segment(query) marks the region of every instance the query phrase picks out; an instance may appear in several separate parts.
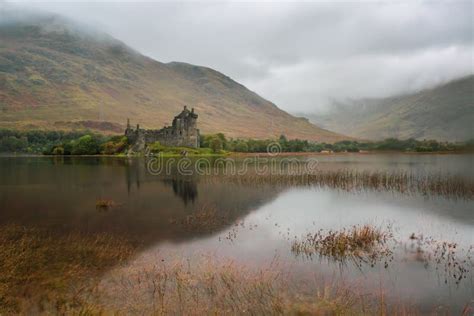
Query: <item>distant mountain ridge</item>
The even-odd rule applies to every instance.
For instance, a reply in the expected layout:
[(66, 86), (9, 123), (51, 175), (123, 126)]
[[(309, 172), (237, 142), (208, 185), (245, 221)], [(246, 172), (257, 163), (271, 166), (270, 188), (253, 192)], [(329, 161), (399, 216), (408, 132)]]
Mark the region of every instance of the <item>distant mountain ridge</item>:
[(307, 119), (294, 117), (230, 78), (212, 69), (178, 62), (162, 63), (140, 54), (119, 41), (107, 35), (73, 26), (58, 16), (42, 16), (34, 20), (30, 19), (0, 24), (0, 128), (41, 129), (77, 129), (84, 128), (117, 133), (123, 131), (128, 117), (132, 123), (148, 128), (160, 128), (169, 123), (185, 104), (195, 108), (199, 116), (198, 125), (203, 133), (221, 132), (231, 137), (272, 138), (284, 134), (289, 138), (295, 138), (331, 142), (347, 138), (311, 124)]
[(433, 88), (420, 91), (416, 93), (389, 98), (360, 100), (346, 103), (335, 104), (331, 112), (320, 115), (306, 115), (313, 123), (336, 132), (360, 138), (377, 140), (392, 137), (403, 139), (411, 138), (420, 139), (434, 139), (446, 141), (461, 141), (474, 138), (474, 75), (470, 75)]

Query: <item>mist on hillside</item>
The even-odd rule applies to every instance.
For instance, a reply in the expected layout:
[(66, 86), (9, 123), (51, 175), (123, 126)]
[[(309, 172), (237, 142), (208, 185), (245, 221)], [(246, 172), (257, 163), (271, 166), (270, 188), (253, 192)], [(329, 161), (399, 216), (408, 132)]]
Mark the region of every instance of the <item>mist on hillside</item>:
[(381, 98), (420, 91), (473, 73), (472, 1), (458, 1), (453, 2), (351, 3), (300, 3), (296, 4), (282, 3), (148, 3), (138, 6), (127, 3), (26, 3), (10, 5), (20, 10), (52, 12), (93, 27), (123, 41), (136, 50), (161, 62), (179, 61), (213, 68), (231, 77), (289, 112), (315, 113), (328, 109), (336, 102), (369, 98)]

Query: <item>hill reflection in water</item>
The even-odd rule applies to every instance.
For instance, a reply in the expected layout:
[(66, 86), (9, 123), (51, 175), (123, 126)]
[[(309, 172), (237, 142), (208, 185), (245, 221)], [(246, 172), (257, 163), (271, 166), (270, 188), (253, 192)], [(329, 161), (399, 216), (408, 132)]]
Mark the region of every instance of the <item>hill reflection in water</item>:
[[(59, 229), (65, 232), (76, 230), (90, 232), (105, 232), (131, 236), (142, 239), (152, 244), (162, 240), (183, 240), (198, 236), (195, 232), (186, 231), (170, 222), (179, 220), (199, 210), (210, 208), (226, 214), (231, 222), (246, 215), (253, 210), (276, 198), (280, 190), (264, 186), (257, 188), (251, 188), (235, 184), (210, 183), (193, 176), (180, 176), (175, 174), (165, 177), (148, 174), (144, 159), (102, 158), (68, 158), (58, 159), (46, 158), (21, 158), (3, 159), (0, 165), (3, 189), (0, 193), (0, 204), (3, 211), (0, 215), (0, 222)], [(96, 201), (100, 199), (114, 202), (111, 208), (99, 212), (96, 208)], [(229, 223), (222, 223), (224, 229)]]
[[(351, 186), (305, 184), (300, 181), (279, 181), (275, 183), (275, 178), (261, 177), (256, 181), (250, 176), (240, 179), (221, 177), (182, 176), (175, 172), (163, 177), (148, 173), (144, 159), (107, 158), (99, 157), (57, 159), (49, 157), (36, 158), (3, 158), (0, 167), (1, 186), (0, 195), (0, 224), (13, 223), (28, 227), (40, 227), (61, 232), (64, 237), (71, 232), (100, 233), (104, 232), (127, 239), (141, 239), (147, 247), (128, 260), (128, 267), (134, 270), (150, 262), (161, 262), (174, 254), (190, 260), (198, 253), (208, 253), (247, 264), (261, 266), (278, 258), (281, 264), (288, 264), (296, 274), (317, 271), (327, 278), (336, 275), (355, 281), (361, 279), (367, 290), (380, 290), (381, 280), (392, 292), (392, 299), (414, 299), (429, 310), (433, 307), (433, 297), (437, 304), (460, 307), (473, 296), (472, 273), (459, 285), (451, 284), (452, 279), (440, 287), (440, 280), (446, 279), (442, 269), (433, 264), (426, 266), (409, 248), (397, 248), (392, 262), (386, 267), (381, 263), (374, 266), (353, 267), (349, 265), (341, 267), (328, 260), (306, 260), (294, 257), (290, 248), (292, 240), (321, 229), (336, 230), (369, 223), (378, 227), (392, 226), (397, 242), (411, 247), (410, 235), (432, 237), (441, 242), (456, 242), (460, 249), (467, 249), (472, 243), (472, 199), (445, 198), (441, 195), (426, 196), (416, 192), (393, 191), (362, 185), (356, 190), (349, 190)], [(386, 156), (349, 155), (320, 158), (320, 167), (329, 170), (345, 168), (359, 173), (363, 170), (415, 171), (414, 176), (427, 174), (444, 179), (450, 174), (459, 175), (469, 185), (471, 178), (464, 166), (471, 161), (471, 156), (449, 155), (407, 155), (397, 158)], [(204, 210), (214, 210), (217, 219), (225, 220), (211, 222), (213, 229), (198, 231), (192, 221)], [(108, 210), (96, 210), (96, 201), (100, 199), (114, 201)], [(209, 221), (206, 213), (203, 220)], [(345, 184), (353, 180), (350, 176)]]

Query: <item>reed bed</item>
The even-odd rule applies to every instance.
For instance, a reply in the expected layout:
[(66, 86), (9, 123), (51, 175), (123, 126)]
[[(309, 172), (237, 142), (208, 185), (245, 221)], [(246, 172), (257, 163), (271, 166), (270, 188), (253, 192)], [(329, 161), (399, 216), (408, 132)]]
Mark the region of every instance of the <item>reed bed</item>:
[(69, 232), (65, 234), (38, 228), (29, 228), (12, 224), (0, 226), (0, 315), (20, 314), (38, 314), (43, 312), (46, 305), (53, 301), (55, 302), (54, 307), (59, 313), (74, 301), (74, 297), (68, 294), (71, 287), (94, 279), (99, 273), (128, 259), (133, 255), (138, 244), (117, 236), (106, 234), (92, 234), (77, 232)]
[[(61, 235), (40, 229), (11, 225), (0, 227), (0, 315), (115, 315), (196, 315), (223, 314), (227, 315), (348, 314), (384, 313), (407, 309), (381, 304), (377, 294), (360, 293), (349, 286), (338, 283), (320, 283), (317, 288), (302, 289), (302, 284), (293, 280), (276, 265), (258, 269), (204, 255), (191, 262), (178, 256), (156, 261), (150, 264), (126, 265), (127, 260), (136, 254), (137, 246), (117, 236), (75, 233)], [(104, 276), (105, 271), (115, 268)]]
[(320, 170), (309, 173), (289, 173), (283, 174), (261, 173), (249, 172), (242, 175), (234, 174), (227, 174), (208, 177), (209, 181), (229, 181), (243, 185), (264, 185), (268, 184), (280, 186), (312, 186), (325, 187), (342, 190), (350, 192), (360, 192), (366, 190), (396, 192), (404, 194), (420, 194), (426, 196), (440, 196), (455, 199), (467, 199), (469, 200), (474, 198), (474, 181), (461, 176), (445, 174), (423, 174), (405, 171), (369, 171), (365, 170), (361, 171), (350, 169), (341, 169), (339, 170)]
[(396, 249), (403, 249), (408, 256), (404, 259), (422, 262), (427, 270), (431, 266), (446, 283), (451, 282), (458, 285), (470, 276), (474, 266), (474, 246), (465, 249), (454, 242), (440, 241), (430, 237), (412, 234), (407, 240), (403, 239), (399, 240), (394, 237), (390, 226), (383, 230), (366, 224), (362, 226), (354, 226), (337, 230), (319, 230), (314, 233), (309, 233), (292, 241), (291, 251), (295, 256), (310, 259), (316, 258), (332, 260), (344, 265), (349, 262), (353, 263), (360, 268), (364, 265), (369, 265), (373, 267), (379, 262), (383, 262), (386, 269), (394, 259)]
[(233, 262), (221, 261), (213, 257), (203, 258), (191, 261), (169, 258), (166, 263), (150, 264), (139, 270), (128, 268), (113, 271), (101, 284), (97, 289), (95, 306), (101, 306), (105, 310), (112, 310), (120, 314), (175, 315), (318, 315), (405, 314), (414, 309), (403, 306), (388, 306), (382, 293), (368, 293), (347, 284), (316, 280), (312, 283), (296, 282), (288, 273), (282, 273), (281, 267), (270, 265), (266, 268), (254, 269)]
[(393, 252), (388, 245), (388, 241), (393, 239), (390, 226), (385, 230), (369, 225), (362, 226), (353, 226), (348, 229), (344, 228), (340, 230), (320, 230), (315, 233), (309, 233), (300, 239), (296, 239), (292, 242), (291, 251), (297, 256), (304, 256), (311, 259), (316, 255), (322, 258), (326, 258), (331, 259), (340, 263), (345, 263), (349, 260), (356, 263), (359, 267), (363, 263), (368, 263), (374, 266), (376, 262), (384, 258), (386, 259), (385, 266), (387, 267), (388, 263), (387, 258), (392, 258)]
[[(374, 293), (362, 290), (358, 284), (349, 284), (310, 277), (305, 274), (299, 277), (291, 274), (291, 270), (276, 263), (257, 268), (204, 254), (195, 254), (190, 259), (169, 255), (163, 256), (159, 254), (151, 260), (128, 262), (139, 249), (138, 245), (120, 237), (102, 234), (67, 233), (63, 234), (15, 225), (3, 225), (0, 229), (0, 314), (91, 315), (170, 315), (242, 315), (359, 315), (374, 314), (413, 315), (419, 313), (414, 306), (390, 301), (382, 290)], [(368, 252), (389, 237), (387, 233), (368, 226), (362, 226), (355, 229), (346, 230), (346, 234), (336, 233), (326, 245), (339, 245), (330, 249), (328, 253), (337, 256), (346, 255), (353, 252)], [(472, 310), (466, 306), (466, 315)]]
[(432, 264), (438, 272), (443, 278), (445, 283), (453, 281), (457, 286), (462, 280), (467, 279), (474, 267), (474, 257), (473, 259), (474, 246), (471, 245), (468, 249), (463, 249), (456, 242), (439, 241), (431, 237), (426, 237), (422, 235), (418, 235), (412, 234), (410, 237), (411, 243), (405, 248), (406, 252), (413, 255), (414, 259), (424, 263), (427, 269)]

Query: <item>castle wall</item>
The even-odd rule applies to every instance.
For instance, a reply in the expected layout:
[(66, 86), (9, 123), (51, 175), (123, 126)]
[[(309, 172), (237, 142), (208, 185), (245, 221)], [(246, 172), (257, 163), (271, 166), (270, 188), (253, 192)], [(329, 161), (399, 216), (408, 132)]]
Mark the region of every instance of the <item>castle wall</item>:
[(199, 138), (199, 131), (197, 128), (197, 115), (192, 111), (188, 111), (185, 107), (182, 113), (174, 118), (172, 126), (157, 130), (150, 130), (140, 129), (138, 125), (136, 129), (131, 129), (128, 123), (125, 134), (132, 145), (132, 150), (137, 151), (142, 151), (147, 145), (158, 141), (161, 144), (166, 146), (183, 147), (199, 148), (200, 139)]
[(142, 132), (145, 138), (145, 143), (149, 144), (157, 141), (166, 146), (190, 147), (195, 148), (199, 148), (199, 140), (198, 131), (193, 132), (189, 132), (185, 130), (174, 130), (171, 128), (166, 128), (159, 130), (143, 130)]

